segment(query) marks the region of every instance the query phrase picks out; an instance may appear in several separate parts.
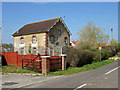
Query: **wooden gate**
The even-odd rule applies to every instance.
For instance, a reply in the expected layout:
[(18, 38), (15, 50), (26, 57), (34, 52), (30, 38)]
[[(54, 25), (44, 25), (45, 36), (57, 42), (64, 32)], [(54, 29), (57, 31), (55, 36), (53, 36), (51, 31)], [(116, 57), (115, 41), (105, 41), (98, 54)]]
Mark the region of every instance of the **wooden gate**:
[(38, 72), (41, 72), (42, 70), (41, 65), (42, 67), (41, 62), (40, 54), (39, 54), (33, 59), (25, 59), (23, 55), (22, 62), (22, 69), (26, 69)]
[(50, 59), (50, 71), (54, 71), (62, 69), (62, 58), (59, 56), (51, 56)]

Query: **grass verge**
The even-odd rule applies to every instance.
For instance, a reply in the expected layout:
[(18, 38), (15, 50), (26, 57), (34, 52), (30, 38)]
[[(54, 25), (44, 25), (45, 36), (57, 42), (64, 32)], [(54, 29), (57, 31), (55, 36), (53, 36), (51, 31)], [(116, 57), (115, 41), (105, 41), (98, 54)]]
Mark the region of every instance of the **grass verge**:
[(54, 75), (52, 76), (57, 75), (69, 75), (77, 73), (86, 71), (96, 69), (102, 66), (115, 62), (115, 60), (107, 59), (109, 60), (104, 60), (100, 62), (94, 62), (91, 64), (84, 65), (83, 67), (70, 67), (67, 69), (63, 71), (61, 70), (53, 72), (49, 72), (46, 74), (50, 75)]
[(23, 70), (21, 66), (16, 66), (8, 65), (6, 66), (2, 66), (2, 72), (3, 74), (8, 73), (26, 73), (37, 74), (41, 74), (38, 72), (32, 71), (24, 69)]

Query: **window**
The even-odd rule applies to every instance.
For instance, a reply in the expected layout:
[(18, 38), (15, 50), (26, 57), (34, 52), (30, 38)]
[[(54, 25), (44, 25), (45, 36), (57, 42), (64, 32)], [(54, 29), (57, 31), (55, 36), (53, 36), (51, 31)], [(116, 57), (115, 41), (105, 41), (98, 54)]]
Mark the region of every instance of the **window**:
[(54, 56), (54, 49), (52, 48), (50, 48), (50, 55), (53, 56)]
[(54, 36), (52, 34), (50, 37), (50, 40), (53, 44), (54, 40)]
[(21, 48), (21, 55), (24, 55), (24, 48)]
[(65, 37), (65, 44), (67, 44), (67, 37)]
[(36, 36), (33, 36), (33, 43), (36, 43)]
[(33, 55), (36, 55), (36, 47), (33, 47)]
[(25, 43), (24, 42), (24, 38), (22, 36), (21, 38), (21, 44)]
[(58, 30), (59, 34), (60, 36), (61, 34), (61, 30)]

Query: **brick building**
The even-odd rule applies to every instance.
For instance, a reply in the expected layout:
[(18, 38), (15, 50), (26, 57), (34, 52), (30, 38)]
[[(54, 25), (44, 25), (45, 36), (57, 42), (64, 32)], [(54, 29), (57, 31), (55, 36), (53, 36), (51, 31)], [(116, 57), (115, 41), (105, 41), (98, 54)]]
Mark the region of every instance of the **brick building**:
[(18, 54), (35, 54), (39, 53), (44, 55), (45, 54), (54, 55), (52, 56), (56, 55), (60, 55), (62, 51), (62, 48), (66, 46), (69, 46), (70, 42), (70, 36), (71, 34), (69, 30), (61, 17), (59, 17), (57, 18), (51, 19), (38, 22), (30, 23), (25, 25), (17, 31), (12, 35), (13, 37), (13, 39), (14, 51), (18, 51)]

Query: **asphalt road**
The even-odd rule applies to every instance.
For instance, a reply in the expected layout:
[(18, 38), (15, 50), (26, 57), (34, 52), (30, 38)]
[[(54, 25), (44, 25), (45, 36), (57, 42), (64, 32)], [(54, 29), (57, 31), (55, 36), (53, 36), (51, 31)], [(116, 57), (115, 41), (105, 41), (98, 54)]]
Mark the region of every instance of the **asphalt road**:
[(49, 80), (44, 82), (38, 83), (37, 84), (25, 87), (23, 88), (72, 88), (76, 90), (80, 88), (118, 88), (118, 69), (119, 71), (118, 61), (117, 61), (113, 63), (99, 68), (95, 70), (88, 71), (79, 73), (78, 74), (70, 75), (61, 76), (60, 78), (52, 79), (54, 80)]

